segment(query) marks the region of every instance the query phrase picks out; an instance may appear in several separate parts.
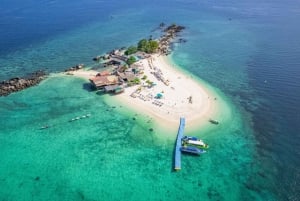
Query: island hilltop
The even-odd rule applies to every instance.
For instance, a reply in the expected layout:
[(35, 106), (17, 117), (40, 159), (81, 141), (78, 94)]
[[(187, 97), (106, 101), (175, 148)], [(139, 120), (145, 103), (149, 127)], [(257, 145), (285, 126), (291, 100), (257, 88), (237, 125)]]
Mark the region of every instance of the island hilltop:
[(85, 69), (80, 67), (69, 69), (65, 74), (78, 76), (89, 80), (93, 89), (102, 91), (105, 93), (119, 94), (115, 96), (110, 96), (111, 99), (117, 99), (117, 101), (134, 110), (149, 115), (158, 123), (165, 127), (178, 127), (179, 117), (185, 117), (190, 125), (193, 124), (198, 126), (204, 124), (209, 124), (209, 120), (215, 118), (219, 109), (217, 95), (203, 84), (193, 79), (191, 75), (184, 73), (179, 70), (168, 60), (167, 55), (171, 53), (170, 47), (173, 42), (186, 42), (181, 38), (178, 39), (179, 34), (185, 27), (173, 24), (167, 27), (163, 23), (158, 27), (162, 30), (163, 34), (160, 38), (155, 40), (153, 38), (140, 40), (136, 46), (114, 50), (107, 54), (95, 57), (94, 60), (106, 70)]

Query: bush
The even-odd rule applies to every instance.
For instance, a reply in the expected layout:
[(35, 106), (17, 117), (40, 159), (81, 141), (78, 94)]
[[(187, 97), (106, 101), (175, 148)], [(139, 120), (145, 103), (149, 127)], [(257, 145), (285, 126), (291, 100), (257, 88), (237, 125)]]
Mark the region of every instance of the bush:
[(153, 83), (152, 81), (148, 80), (145, 82), (151, 86)]
[(138, 50), (142, 51), (147, 52), (145, 51), (148, 43), (149, 42), (145, 39), (143, 39), (139, 41), (138, 44)]
[(131, 86), (136, 85), (141, 83), (139, 82), (141, 82), (139, 78), (135, 77), (137, 78), (133, 78), (135, 79), (129, 81), (127, 84), (129, 86)]
[(133, 81), (135, 84), (140, 84), (140, 79), (136, 77)]
[(137, 47), (133, 46), (131, 46), (125, 51), (125, 55), (129, 55), (133, 54), (137, 52)]
[(130, 56), (128, 60), (125, 62), (129, 65), (130, 65), (136, 62), (136, 58), (132, 56)]
[(153, 53), (157, 50), (159, 46), (157, 41), (154, 41), (152, 40), (148, 42), (148, 47), (149, 45), (148, 50), (147, 54), (148, 53)]

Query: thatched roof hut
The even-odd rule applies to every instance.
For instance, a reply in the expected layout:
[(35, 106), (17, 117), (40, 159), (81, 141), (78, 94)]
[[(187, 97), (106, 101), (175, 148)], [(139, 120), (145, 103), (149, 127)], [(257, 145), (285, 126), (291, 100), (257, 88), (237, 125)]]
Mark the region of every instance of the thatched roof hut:
[(90, 81), (94, 88), (99, 89), (104, 88), (106, 86), (112, 85), (119, 84), (119, 80), (117, 76), (113, 75), (108, 75), (104, 76), (97, 76), (93, 78), (90, 79)]

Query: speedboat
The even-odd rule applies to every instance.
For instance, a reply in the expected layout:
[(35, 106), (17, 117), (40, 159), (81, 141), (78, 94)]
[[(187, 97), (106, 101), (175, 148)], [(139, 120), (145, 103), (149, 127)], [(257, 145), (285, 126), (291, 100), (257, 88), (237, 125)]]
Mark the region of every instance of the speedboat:
[(184, 136), (182, 139), (182, 145), (185, 146), (192, 146), (204, 149), (208, 149), (209, 147), (209, 145), (205, 143), (200, 139), (196, 138), (197, 137)]
[(219, 123), (217, 120), (209, 119), (209, 122), (213, 124), (218, 125)]
[(49, 126), (47, 125), (40, 127), (40, 130), (49, 128)]
[(206, 152), (205, 150), (196, 148), (196, 147), (187, 146), (183, 146), (180, 148), (181, 152), (182, 152), (190, 154), (198, 155), (202, 154)]

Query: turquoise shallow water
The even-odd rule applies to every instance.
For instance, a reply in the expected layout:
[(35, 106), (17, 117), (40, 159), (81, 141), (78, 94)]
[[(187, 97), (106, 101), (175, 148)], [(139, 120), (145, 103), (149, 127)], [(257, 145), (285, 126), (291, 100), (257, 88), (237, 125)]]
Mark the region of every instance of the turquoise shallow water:
[[(44, 1), (40, 3), (28, 0), (26, 5), (17, 0), (13, 2), (4, 0), (0, 7), (0, 36), (6, 40), (0, 40), (0, 80), (25, 74), (37, 69), (47, 68), (49, 72), (61, 71), (78, 63), (93, 64), (91, 58), (117, 47), (128, 46), (145, 37), (160, 35), (154, 30), (160, 22), (175, 22), (188, 26), (182, 35), (188, 43), (174, 45), (173, 61), (185, 70), (207, 82), (226, 102), (230, 110), (227, 122), (215, 128), (204, 128), (186, 133), (203, 138), (211, 147), (208, 152), (200, 157), (183, 156), (181, 172), (172, 172), (172, 161), (175, 133), (156, 129), (149, 117), (140, 115), (140, 111), (130, 111), (116, 103), (106, 104), (106, 97), (87, 90), (84, 80), (61, 76), (52, 76), (37, 86), (9, 96), (0, 98), (0, 200), (173, 200), (177, 199), (200, 200), (299, 200), (299, 125), (299, 96), (296, 92), (300, 88), (298, 67), (299, 61), (299, 4), (289, 0), (287, 4), (279, 1), (249, 2), (174, 1), (90, 1), (83, 5), (81, 1)], [(91, 118), (85, 118), (72, 122), (68, 120), (91, 113)], [(43, 125), (49, 125), (49, 129), (39, 130)], [(155, 128), (153, 133), (148, 128)]]
[[(172, 160), (174, 140), (169, 137), (163, 138), (162, 133), (152, 132), (148, 130), (152, 125), (145, 122), (136, 123), (131, 113), (121, 115), (117, 111), (123, 109), (118, 105), (112, 107), (105, 104), (99, 95), (82, 88), (85, 81), (64, 76), (50, 78), (38, 86), (1, 99), (1, 105), (6, 105), (1, 110), (1, 121), (6, 121), (5, 126), (1, 126), (1, 156), (3, 160), (0, 167), (1, 186), (7, 186), (1, 190), (1, 196), (8, 200), (96, 200), (100, 199), (117, 200), (122, 199), (125, 195), (128, 200), (172, 200), (180, 198), (187, 198), (192, 200), (200, 196), (204, 199), (240, 200), (251, 196), (251, 192), (245, 192), (240, 184), (246, 185), (250, 175), (244, 173), (253, 163), (252, 143), (246, 141), (240, 127), (240, 118), (234, 117), (231, 125), (222, 125), (220, 129), (210, 133), (202, 132), (201, 136), (211, 144), (211, 148), (207, 154), (199, 158), (186, 156), (182, 158), (182, 172), (172, 172)], [(69, 122), (72, 118), (91, 113), (91, 117)], [(49, 125), (49, 129), (39, 130), (42, 125)], [(242, 151), (246, 145), (250, 148)], [(229, 150), (227, 144), (232, 145)], [(225, 150), (221, 152), (216, 150)]]

